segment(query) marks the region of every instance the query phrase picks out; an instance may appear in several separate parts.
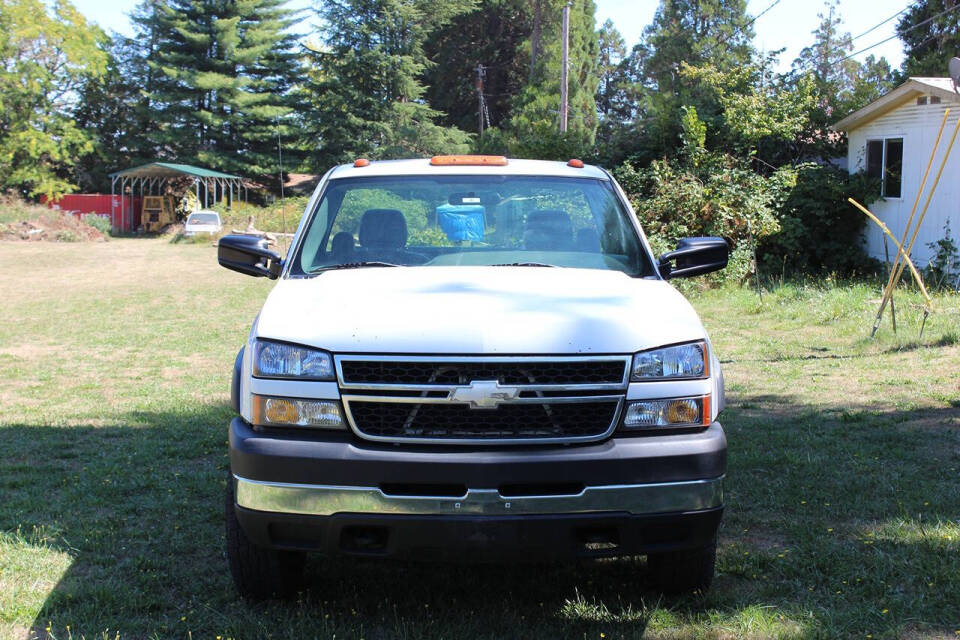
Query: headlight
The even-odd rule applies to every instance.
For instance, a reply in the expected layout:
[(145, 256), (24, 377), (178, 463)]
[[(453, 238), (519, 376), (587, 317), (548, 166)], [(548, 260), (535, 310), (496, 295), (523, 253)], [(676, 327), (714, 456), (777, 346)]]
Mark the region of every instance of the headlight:
[(335, 375), (332, 357), (328, 352), (306, 347), (257, 339), (253, 362), (253, 375), (257, 377), (278, 378), (297, 378), (315, 380), (335, 380)]
[(710, 396), (674, 399), (633, 401), (629, 402), (624, 416), (623, 427), (627, 429), (638, 429), (660, 427), (676, 427), (709, 426), (710, 422)]
[(650, 350), (634, 354), (631, 381), (646, 381), (662, 379), (701, 378), (708, 378), (707, 349), (704, 341), (690, 343)]
[(253, 411), (254, 423), (261, 426), (291, 426), (340, 429), (346, 427), (340, 402), (325, 400), (269, 397), (253, 395)]

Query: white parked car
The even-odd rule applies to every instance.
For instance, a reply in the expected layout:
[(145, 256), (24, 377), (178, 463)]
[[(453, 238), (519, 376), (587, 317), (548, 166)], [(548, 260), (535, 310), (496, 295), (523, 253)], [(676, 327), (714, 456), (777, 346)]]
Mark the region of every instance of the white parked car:
[(229, 435), (231, 473), (226, 496), (227, 555), (236, 586), (243, 595), (256, 598), (287, 594), (297, 589), (307, 551), (374, 557), (523, 561), (646, 554), (650, 573), (664, 591), (707, 589), (713, 575), (726, 469), (726, 438), (717, 418), (725, 404), (720, 362), (694, 309), (667, 280), (718, 270), (728, 263), (728, 245), (722, 238), (690, 238), (656, 260), (623, 192), (608, 172), (575, 160), (567, 163), (476, 156), (440, 156), (429, 159), (357, 163), (331, 169), (316, 188), (285, 259), (252, 236), (226, 236), (219, 241), (219, 263), (238, 272), (278, 279), (235, 362), (232, 395), (236, 412)]
[(218, 213), (211, 210), (200, 210), (190, 214), (187, 218), (184, 225), (184, 236), (188, 237), (200, 234), (215, 234), (220, 232), (222, 228), (222, 222)]

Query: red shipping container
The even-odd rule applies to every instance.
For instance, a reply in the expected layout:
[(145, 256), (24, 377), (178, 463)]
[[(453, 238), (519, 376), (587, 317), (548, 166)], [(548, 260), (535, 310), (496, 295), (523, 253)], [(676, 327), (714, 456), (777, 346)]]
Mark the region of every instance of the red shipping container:
[(79, 218), (87, 214), (94, 214), (109, 218), (114, 229), (134, 230), (140, 226), (141, 198), (137, 197), (103, 194), (68, 194), (55, 201), (49, 201), (45, 198), (41, 199), (52, 209), (71, 212)]

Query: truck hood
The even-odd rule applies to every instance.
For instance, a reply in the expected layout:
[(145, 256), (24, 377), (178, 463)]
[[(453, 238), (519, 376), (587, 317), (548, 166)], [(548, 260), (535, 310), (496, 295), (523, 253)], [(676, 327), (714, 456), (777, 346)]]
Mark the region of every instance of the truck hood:
[(707, 337), (697, 315), (687, 300), (665, 281), (632, 278), (618, 271), (567, 268), (438, 266), (416, 267), (361, 268), (332, 271), (310, 278), (281, 280), (270, 294), (258, 319), (257, 336), (312, 346), (340, 353), (469, 354), (620, 354)]

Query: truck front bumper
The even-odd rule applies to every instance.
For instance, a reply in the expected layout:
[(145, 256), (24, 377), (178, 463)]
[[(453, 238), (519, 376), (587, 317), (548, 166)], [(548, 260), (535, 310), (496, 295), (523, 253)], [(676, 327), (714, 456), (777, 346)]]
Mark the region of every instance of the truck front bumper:
[(437, 447), (395, 447), (336, 437), (264, 434), (237, 417), (231, 424), (230, 447), (237, 518), (249, 537), (262, 546), (364, 555), (452, 560), (553, 559), (561, 557), (630, 555), (698, 547), (708, 543), (715, 534), (723, 509), (722, 483), (726, 464), (726, 441), (719, 423), (700, 433), (650, 437), (615, 438), (590, 445), (461, 450)]

